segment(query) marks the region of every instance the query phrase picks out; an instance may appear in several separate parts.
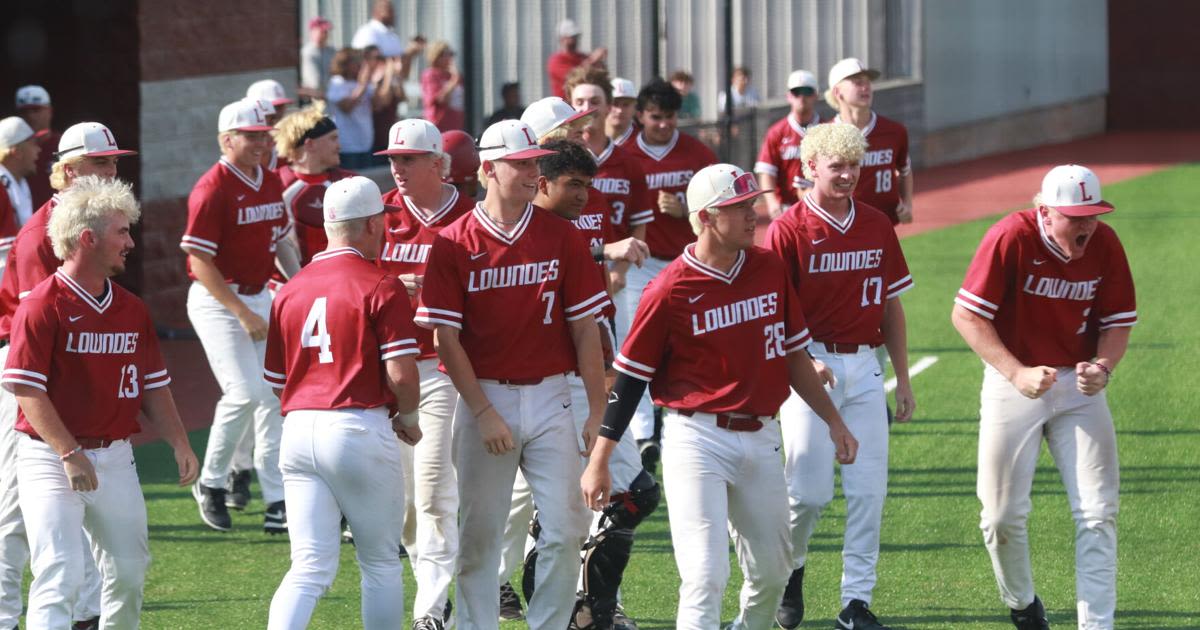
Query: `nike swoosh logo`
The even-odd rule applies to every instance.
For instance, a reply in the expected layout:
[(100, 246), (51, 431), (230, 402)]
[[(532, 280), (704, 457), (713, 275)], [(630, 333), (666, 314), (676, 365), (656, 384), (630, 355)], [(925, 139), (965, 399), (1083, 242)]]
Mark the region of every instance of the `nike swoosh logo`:
[(688, 298), (689, 303), (695, 303), (700, 299), (706, 294), (701, 294), (699, 295), (694, 296)]
[(853, 620), (847, 621), (843, 621), (839, 616), (838, 621), (839, 625), (845, 630), (854, 630), (855, 624)]
[(486, 251), (482, 252), (480, 252), (475, 254), (471, 254), (470, 258), (471, 260), (475, 260), (487, 255)]
[(828, 239), (828, 237), (812, 241), (812, 245), (817, 245), (824, 241)]
[(562, 407), (565, 409), (569, 408), (571, 405), (570, 401), (566, 403), (562, 403)]
[(267, 511), (264, 513), (264, 517), (267, 518), (282, 520), (285, 516), (286, 512), (284, 511)]
[(774, 449), (775, 452), (779, 452), (781, 448), (781, 446), (776, 446)]
[(883, 373), (881, 372), (874, 372), (873, 375), (877, 377), (881, 375)]
[(1034, 266), (1043, 264), (1046, 261), (1043, 259), (1034, 259), (1032, 262)]
[(69, 318), (68, 318), (70, 322), (74, 322), (77, 321), (83, 317), (82, 315), (77, 315), (79, 316), (69, 316)]
[(396, 234), (405, 232), (408, 228), (401, 227), (399, 228), (388, 228), (389, 233)]
[(245, 198), (245, 194), (240, 194), (238, 195), (237, 196), (237, 200), (240, 201), (244, 199)]

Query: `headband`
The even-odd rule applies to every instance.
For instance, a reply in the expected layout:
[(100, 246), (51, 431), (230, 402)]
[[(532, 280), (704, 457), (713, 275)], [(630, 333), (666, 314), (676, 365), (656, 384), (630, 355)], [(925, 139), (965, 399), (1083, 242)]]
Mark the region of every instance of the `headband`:
[(337, 126), (331, 118), (327, 117), (322, 117), (316, 124), (302, 135), (295, 143), (296, 148), (300, 148), (307, 139), (315, 139), (323, 136), (332, 131), (336, 130)]

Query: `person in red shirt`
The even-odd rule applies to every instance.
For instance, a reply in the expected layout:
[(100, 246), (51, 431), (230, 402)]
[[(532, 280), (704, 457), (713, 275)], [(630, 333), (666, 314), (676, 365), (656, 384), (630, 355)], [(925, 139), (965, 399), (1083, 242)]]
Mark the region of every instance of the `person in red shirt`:
[(756, 217), (752, 204), (760, 194), (753, 175), (727, 163), (701, 168), (690, 181), (686, 195), (691, 224), (699, 237), (648, 286), (631, 330), (615, 362), (619, 374), (597, 444), (580, 487), (593, 511), (606, 506), (611, 484), (607, 461), (628, 425), (647, 383), (656, 403), (664, 406), (663, 469), (675, 557), (681, 580), (677, 626), (681, 628), (716, 628), (721, 622), (721, 602), (728, 577), (728, 527), (736, 532), (737, 552), (744, 575), (740, 613), (732, 628), (769, 629), (790, 573), (787, 506), (780, 500), (787, 488), (778, 452), (781, 444), (779, 424), (772, 418), (792, 387), (827, 421), (826, 438), (844, 464), (854, 461), (857, 444), (831, 402), (805, 350), (811, 341), (801, 306), (778, 256), (753, 245)]
[(275, 125), (274, 140), (276, 153), (289, 163), (276, 170), (283, 186), (283, 201), (293, 228), (293, 235), (298, 244), (300, 266), (306, 265), (314, 255), (326, 248), (322, 207), (324, 194), (332, 183), (353, 175), (351, 171), (340, 168), (338, 129), (332, 119), (325, 115), (323, 106), (317, 105), (287, 115)]
[(263, 375), (279, 397), (285, 416), (280, 461), (290, 514), (289, 533), (293, 562), (271, 601), (268, 625), (273, 628), (306, 628), (319, 599), (333, 585), (340, 553), (340, 522), (343, 514), (355, 532), (355, 551), (362, 574), (362, 627), (369, 629), (394, 628), (404, 615), (403, 568), (399, 553), (404, 516), (404, 476), (399, 443), (415, 444), (422, 438), (415, 411), (420, 394), (416, 357), (418, 353), (412, 307), (402, 284), (371, 260), (379, 254), (384, 230), (383, 205), (378, 187), (368, 178), (353, 176), (331, 184), (323, 197), (323, 214), (330, 245), (281, 289), (272, 306)]
[(787, 79), (789, 113), (770, 127), (765, 136), (754, 169), (761, 187), (768, 191), (763, 197), (771, 218), (776, 218), (797, 201), (813, 185), (804, 175), (800, 156), (800, 145), (808, 129), (822, 122), (816, 108), (818, 85), (815, 75), (806, 70), (794, 70)]
[(857, 58), (846, 58), (835, 64), (829, 71), (829, 86), (825, 94), (825, 101), (838, 113), (832, 121), (852, 124), (860, 130), (867, 139), (868, 147), (861, 164), (861, 172), (854, 198), (882, 211), (888, 216), (893, 225), (912, 222), (914, 182), (909, 151), (908, 132), (901, 123), (879, 115), (872, 110), (873, 94), (872, 81), (880, 76), (880, 71), (866, 68)]
[(430, 45), (426, 53), (429, 66), (421, 74), (422, 101), (424, 105), (423, 114), (426, 119), (434, 123), (441, 132), (464, 128), (465, 122), (465, 97), (461, 74), (453, 61), (455, 53), (446, 41), (437, 41)]
[(552, 96), (565, 99), (564, 83), (568, 74), (577, 67), (603, 66), (607, 55), (607, 48), (600, 47), (587, 54), (578, 51), (579, 41), (582, 31), (575, 21), (569, 18), (561, 21), (558, 25), (557, 30), (559, 41), (559, 49), (548, 58), (546, 68), (547, 75)]
[(415, 322), (434, 329), (437, 352), (461, 397), (455, 415), (454, 449), (461, 501), (461, 539), (455, 609), (464, 627), (494, 627), (499, 613), (497, 586), (501, 538), (517, 470), (526, 476), (541, 512), (535, 597), (529, 602), (527, 619), (531, 627), (565, 628), (575, 600), (575, 587), (580, 565), (575, 552), (584, 542), (590, 517), (574, 485), (582, 471), (566, 373), (578, 370), (587, 388), (589, 409), (581, 441), (590, 449), (606, 398), (599, 334), (594, 318), (608, 298), (584, 239), (572, 225), (531, 204), (538, 188), (537, 157), (547, 154), (528, 125), (511, 119), (489, 127), (481, 138), (480, 158), (488, 184), (485, 200), (438, 235), (432, 247)]
[(14, 240), (18, 230), (32, 215), (36, 207), (33, 203), (29, 181), (37, 172), (37, 164), (41, 150), (38, 133), (20, 117), (12, 116), (0, 120), (0, 256), (6, 255)]
[[(194, 481), (199, 468), (168, 387), (170, 381), (147, 308), (137, 297), (108, 279), (124, 271), (126, 258), (134, 245), (129, 231), (141, 214), (129, 184), (87, 175), (62, 193), (47, 230), (63, 266), (26, 296), (13, 321), (12, 344), (0, 382), (16, 396), (20, 409), (16, 430), (21, 433), (17, 474), (34, 575), (26, 620), (31, 627), (66, 628), (72, 624), (72, 605), (83, 584), (85, 558), (95, 552), (104, 584), (101, 605), (106, 626), (137, 628), (146, 569), (149, 565), (147, 515), (128, 437), (140, 431), (139, 413), (172, 448), (182, 487)], [(91, 549), (78, 534), (82, 527), (88, 532)]]
[(468, 134), (460, 130), (452, 130), (442, 134), (444, 150), (450, 162), (449, 171), (443, 179), (446, 183), (453, 185), (463, 197), (473, 200), (477, 198), (480, 188), (478, 173), (480, 162), (473, 138)]
[(271, 297), (265, 287), (275, 268), (277, 242), (291, 233), (278, 176), (261, 167), (262, 156), (270, 149), (270, 128), (255, 105), (242, 99), (222, 108), (218, 121), (222, 158), (199, 179), (188, 199), (188, 221), (180, 245), (187, 255), (187, 270), (192, 281), (187, 300), (188, 314), (222, 391), (208, 440), (202, 474), (192, 489), (204, 524), (218, 531), (229, 531), (232, 525), (225, 499), (226, 488), (237, 443), (252, 421), (255, 438), (254, 462), (266, 509), (264, 513), (264, 532), (279, 533), (286, 532), (286, 515), (278, 458), (279, 440), (282, 424), (278, 402), (260, 377)]
[(610, 113), (605, 120), (605, 134), (619, 146), (623, 146), (636, 135), (637, 129), (635, 122), (635, 115), (637, 111), (638, 95), (638, 90), (631, 80), (617, 77), (611, 80), (612, 97)]
[[(811, 354), (831, 371), (834, 380), (829, 394), (861, 445), (856, 462), (841, 467), (841, 478), (847, 506), (841, 587), (842, 610), (834, 625), (844, 630), (885, 630), (869, 608), (875, 585), (883, 507), (887, 490), (889, 429), (883, 371), (873, 349), (886, 344), (895, 369), (896, 422), (908, 422), (915, 406), (908, 374), (906, 324), (900, 296), (914, 286), (898, 240), (885, 214), (851, 198), (867, 143), (854, 126), (833, 122), (810, 129), (801, 144), (801, 158), (814, 187), (804, 198), (771, 224), (767, 237), (768, 247), (780, 255), (800, 298), (814, 341)], [(823, 509), (833, 500), (835, 452), (825, 441), (823, 415), (797, 397), (790, 397), (781, 410), (791, 513), (792, 575), (776, 620), (788, 630), (800, 624), (804, 609), (802, 589), (809, 542)]]
[(1033, 586), (1027, 528), (1031, 489), (1043, 436), (1060, 471), (1076, 526), (1076, 595), (1080, 628), (1113, 629), (1116, 603), (1117, 530), (1119, 471), (1115, 431), (1105, 392), (1111, 376), (1127, 350), (1130, 333), (1137, 320), (1134, 285), (1125, 252), (1114, 230), (1098, 218), (1114, 209), (1103, 198), (1099, 180), (1088, 167), (1063, 164), (1046, 173), (1033, 208), (1009, 215), (994, 225), (982, 239), (955, 300), (951, 321), (962, 337), (985, 364), (982, 385), (977, 494), (982, 506), (980, 525), (1002, 598), (1018, 630), (1049, 629), (1044, 607)]
[(55, 160), (55, 151), (60, 142), (61, 134), (52, 128), (53, 108), (50, 95), (41, 85), (27, 85), (17, 89), (15, 103), (18, 116), (25, 120), (34, 131), (37, 137), (37, 143), (41, 149), (34, 172), (28, 179), (32, 202), (32, 207), (37, 208), (44, 204), (54, 194), (48, 178)]

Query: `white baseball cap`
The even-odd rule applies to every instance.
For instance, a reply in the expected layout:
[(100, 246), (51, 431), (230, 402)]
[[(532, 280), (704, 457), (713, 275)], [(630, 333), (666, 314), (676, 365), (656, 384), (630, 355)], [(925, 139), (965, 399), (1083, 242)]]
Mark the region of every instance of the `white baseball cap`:
[(270, 100), (260, 98), (246, 97), (243, 100), (253, 103), (258, 109), (264, 117), (275, 114), (277, 110)]
[(13, 147), (37, 135), (24, 119), (17, 116), (12, 116), (0, 120), (0, 147)]
[(638, 92), (634, 83), (627, 79), (618, 77), (611, 80), (611, 84), (614, 101), (620, 98), (625, 98), (636, 99), (638, 96)]
[(247, 99), (243, 99), (229, 104), (223, 107), (219, 115), (219, 132), (236, 131), (252, 132), (257, 131), (269, 131), (273, 128), (266, 123), (264, 114), (257, 101)]
[(810, 88), (816, 92), (819, 88), (817, 78), (813, 73), (802, 69), (792, 71), (788, 78), (786, 87), (789, 91), (798, 88), (806, 87)]
[(558, 25), (557, 29), (558, 37), (575, 37), (581, 35), (582, 31), (574, 20), (568, 18), (561, 21)]
[(516, 160), (535, 158), (555, 153), (538, 147), (536, 134), (529, 125), (519, 120), (504, 120), (489, 126), (484, 132), (480, 139), (479, 156), (482, 161), (491, 161), (503, 159)]
[(871, 81), (880, 77), (880, 71), (866, 68), (858, 58), (851, 57), (840, 60), (830, 69), (828, 77), (829, 81), (827, 85), (831, 88), (845, 79), (861, 73), (865, 73)]
[(1082, 217), (1104, 214), (1114, 211), (1114, 206), (1103, 200), (1099, 179), (1091, 170), (1083, 166), (1071, 164), (1057, 166), (1049, 171), (1043, 179), (1040, 197), (1043, 205), (1050, 207), (1067, 216)]
[(423, 119), (404, 119), (393, 124), (388, 133), (389, 142), (387, 150), (375, 152), (374, 155), (396, 155), (429, 153), (444, 154), (442, 134), (433, 123)]
[(16, 91), (15, 102), (17, 108), (47, 106), (51, 105), (50, 95), (46, 89), (38, 85), (27, 85), (20, 88)]
[(564, 100), (558, 97), (547, 97), (534, 102), (528, 106), (523, 113), (520, 120), (528, 125), (534, 132), (536, 137), (540, 139), (555, 129), (593, 113), (594, 109), (582, 110), (576, 110)]
[(708, 166), (695, 173), (687, 187), (687, 200), (689, 212), (696, 212), (708, 208), (725, 206), (756, 198), (769, 191), (759, 189), (755, 175), (731, 164), (720, 163)]
[(59, 161), (78, 156), (93, 157), (135, 155), (136, 151), (122, 149), (118, 147), (112, 132), (104, 125), (96, 122), (82, 122), (74, 125), (65, 130), (59, 141), (56, 156)]
[(247, 90), (246, 96), (250, 98), (262, 99), (268, 101), (274, 106), (288, 104), (294, 102), (293, 99), (288, 98), (284, 88), (279, 82), (271, 79), (264, 79), (251, 84)]
[(323, 218), (325, 222), (339, 222), (370, 217), (385, 212), (380, 189), (371, 179), (360, 176), (352, 176), (337, 181), (330, 185), (324, 193), (323, 204)]

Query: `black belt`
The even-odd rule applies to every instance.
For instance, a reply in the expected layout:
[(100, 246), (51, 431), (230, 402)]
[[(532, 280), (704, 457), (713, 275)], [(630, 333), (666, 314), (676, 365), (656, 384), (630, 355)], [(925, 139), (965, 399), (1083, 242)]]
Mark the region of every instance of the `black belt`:
[(266, 285), (264, 284), (249, 285), (241, 284), (237, 284), (236, 293), (242, 295), (256, 295), (262, 292)]
[[(117, 439), (99, 438), (75, 437), (77, 442), (83, 449), (94, 449), (105, 448), (126, 438)], [(40, 436), (30, 436), (34, 441), (45, 442)]]
[(873, 348), (878, 347), (878, 344), (860, 344), (848, 343), (826, 342), (816, 342), (821, 344), (829, 353), (840, 354), (856, 354), (860, 349)]
[[(750, 414), (732, 413), (720, 413), (714, 414), (717, 427), (738, 432), (753, 432), (762, 429), (764, 425), (762, 421), (756, 416)], [(694, 410), (676, 410), (678, 414), (687, 417), (691, 417), (698, 413), (708, 413), (706, 412), (698, 412)]]

